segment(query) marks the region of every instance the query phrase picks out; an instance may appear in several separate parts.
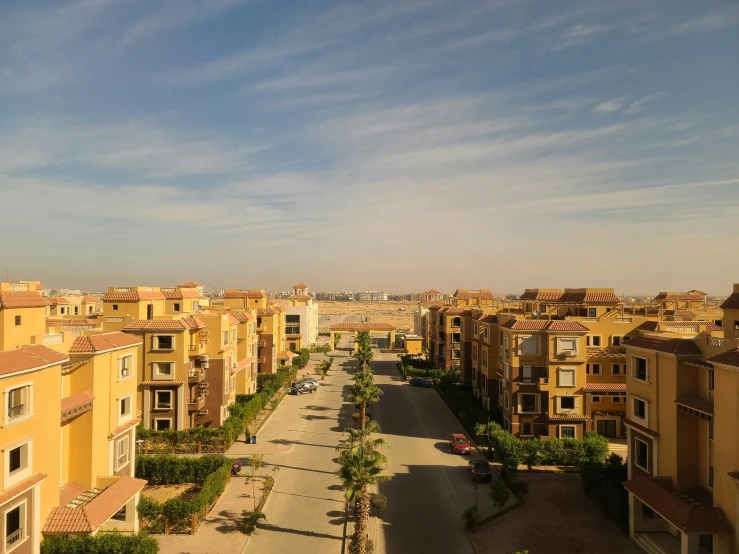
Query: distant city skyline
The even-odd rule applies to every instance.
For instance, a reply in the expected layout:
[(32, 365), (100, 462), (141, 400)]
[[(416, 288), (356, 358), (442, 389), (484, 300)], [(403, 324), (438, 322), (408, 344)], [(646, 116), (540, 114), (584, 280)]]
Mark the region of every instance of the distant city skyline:
[(526, 287), (609, 286), (638, 293), (700, 288), (712, 294), (728, 294), (739, 277), (739, 157), (739, 71), (739, 5), (731, 0), (622, 0), (546, 0), (315, 2), (248, 0), (194, 1), (32, 0), (0, 3), (0, 270), (12, 278), (97, 290), (111, 284), (169, 284), (195, 277), (213, 287), (287, 287), (293, 275), (324, 291), (362, 285), (375, 290), (412, 291), (418, 284), (448, 291), (458, 287), (519, 291)]

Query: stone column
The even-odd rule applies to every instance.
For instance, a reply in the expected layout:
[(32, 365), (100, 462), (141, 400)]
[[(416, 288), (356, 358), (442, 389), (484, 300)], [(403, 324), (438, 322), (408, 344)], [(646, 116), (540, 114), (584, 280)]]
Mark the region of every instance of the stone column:
[(395, 341), (396, 339), (395, 330), (391, 330), (390, 333), (390, 340), (389, 349), (392, 351), (396, 350), (395, 349)]

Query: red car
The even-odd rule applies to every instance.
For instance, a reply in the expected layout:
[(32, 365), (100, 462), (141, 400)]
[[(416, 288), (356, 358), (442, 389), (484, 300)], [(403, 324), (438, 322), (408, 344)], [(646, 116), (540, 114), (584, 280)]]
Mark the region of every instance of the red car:
[(450, 451), (455, 454), (470, 454), (470, 443), (464, 434), (451, 434), (449, 441)]

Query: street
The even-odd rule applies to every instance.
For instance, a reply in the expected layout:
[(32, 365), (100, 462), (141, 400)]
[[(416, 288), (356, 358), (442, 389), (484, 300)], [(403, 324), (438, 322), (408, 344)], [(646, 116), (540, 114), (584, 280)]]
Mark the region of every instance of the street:
[[(379, 487), (388, 499), (387, 507), (380, 515), (377, 525), (369, 528), (378, 553), (438, 552), (471, 553), (472, 549), (460, 519), (462, 511), (476, 501), (467, 467), (468, 457), (448, 454), (447, 439), (452, 432), (461, 432), (460, 426), (435, 390), (412, 387), (401, 381), (396, 372), (397, 354), (376, 352), (372, 364), (378, 385), (384, 393), (380, 401), (372, 407), (372, 414), (381, 426), (383, 438), (389, 443), (387, 474), (393, 478)], [(275, 487), (263, 510), (268, 519), (259, 525), (247, 548), (249, 553), (341, 552), (345, 520), (345, 499), (336, 476), (335, 447), (342, 438), (340, 431), (351, 424), (352, 404), (344, 400), (357, 362), (349, 357), (349, 337), (343, 337), (339, 352), (334, 352), (334, 367), (317, 392), (296, 397), (289, 395), (260, 431), (256, 445), (236, 444), (229, 453), (241, 457), (254, 453), (264, 453), (264, 474), (279, 467)], [(494, 512), (484, 485), (479, 488), (479, 508), (483, 517)], [(350, 535), (354, 526), (349, 521), (347, 530)]]

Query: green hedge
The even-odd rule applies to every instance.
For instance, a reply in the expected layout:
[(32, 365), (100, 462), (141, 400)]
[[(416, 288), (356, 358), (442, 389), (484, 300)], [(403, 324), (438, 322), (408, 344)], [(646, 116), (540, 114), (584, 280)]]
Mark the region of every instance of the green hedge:
[(331, 351), (332, 350), (332, 346), (328, 344), (324, 344), (326, 345), (319, 345), (321, 346), (314, 345), (310, 347), (310, 353), (327, 353)]
[(94, 536), (84, 535), (53, 537), (43, 538), (40, 549), (41, 554), (156, 554), (160, 551), (158, 541), (144, 532), (130, 534), (101, 532)]
[(425, 369), (430, 370), (435, 369), (433, 360), (427, 359), (420, 355), (415, 354), (413, 355), (405, 355), (401, 356), (401, 361), (403, 366), (411, 366), (417, 369)]
[(200, 513), (203, 509), (215, 502), (225, 489), (229, 481), (233, 460), (223, 456), (207, 456), (192, 458), (168, 455), (151, 456), (145, 455), (136, 458), (136, 477), (147, 480), (151, 485), (190, 483), (201, 484), (201, 489), (192, 501), (179, 498), (173, 498), (161, 503), (149, 498), (142, 496), (137, 509), (139, 516), (148, 523), (152, 531), (158, 531), (160, 526), (156, 521), (163, 515), (168, 517), (171, 527), (188, 526), (191, 515)]
[[(588, 464), (602, 464), (608, 454), (608, 439), (594, 432), (587, 431), (583, 439), (563, 439), (551, 437), (544, 440), (534, 439), (520, 439), (510, 434), (496, 423), (491, 423), (491, 440), (496, 457), (506, 471), (515, 472), (520, 464), (526, 464), (530, 466), (539, 465), (561, 465), (582, 466)], [(476, 430), (476, 435), (484, 437), (488, 436), (484, 425), (479, 425)]]

